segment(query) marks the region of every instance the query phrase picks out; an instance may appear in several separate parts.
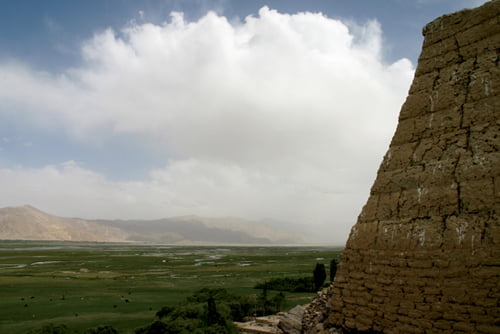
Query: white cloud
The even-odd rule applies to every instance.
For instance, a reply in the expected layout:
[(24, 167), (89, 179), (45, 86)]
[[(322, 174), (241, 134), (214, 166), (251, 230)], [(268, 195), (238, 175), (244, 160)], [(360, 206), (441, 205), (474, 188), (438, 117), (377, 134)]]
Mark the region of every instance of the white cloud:
[(255, 218), (264, 217), (310, 224), (328, 224), (341, 235), (330, 239), (337, 241), (343, 240), (365, 201), (376, 171), (395, 128), (397, 116), (413, 75), (411, 63), (404, 59), (388, 65), (382, 59), (381, 25), (374, 21), (356, 27), (314, 13), (282, 14), (264, 7), (257, 17), (247, 17), (243, 23), (231, 24), (223, 17), (210, 13), (195, 22), (186, 22), (181, 13), (173, 13), (170, 21), (162, 25), (132, 23), (119, 34), (109, 29), (98, 34), (82, 46), (83, 65), (58, 75), (37, 72), (21, 64), (0, 64), (0, 110), (13, 110), (43, 127), (63, 132), (84, 142), (118, 134), (132, 134), (149, 138), (169, 163), (162, 169), (153, 170), (149, 179), (138, 182), (111, 182), (103, 176), (75, 165), (51, 166), (39, 170), (25, 169), (2, 169), (0, 175), (1, 184), (9, 183), (17, 196), (1, 193), (0, 201), (41, 203), (46, 208), (68, 215), (119, 217), (154, 217), (182, 214), (233, 215)]

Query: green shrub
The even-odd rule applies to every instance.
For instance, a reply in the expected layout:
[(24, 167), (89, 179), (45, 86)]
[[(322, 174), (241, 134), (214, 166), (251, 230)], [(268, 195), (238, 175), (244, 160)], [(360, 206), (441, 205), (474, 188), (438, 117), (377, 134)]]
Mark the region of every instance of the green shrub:
[(254, 286), (255, 289), (264, 289), (265, 287), (270, 290), (280, 291), (297, 292), (315, 292), (314, 286), (314, 282), (313, 277), (292, 278), (288, 277), (282, 278), (275, 278), (270, 280), (263, 283), (260, 283)]
[(43, 326), (43, 327), (29, 331), (28, 334), (66, 334), (73, 333), (73, 331), (70, 331), (67, 326), (63, 324), (55, 325), (51, 323), (49, 324)]
[(114, 328), (113, 327), (108, 325), (103, 325), (105, 326), (99, 326), (96, 328), (91, 328), (84, 331), (84, 334), (118, 334), (118, 331)]
[(326, 276), (325, 264), (317, 263), (313, 272), (313, 276), (314, 282), (315, 291), (319, 291), (325, 282)]
[(136, 334), (155, 334), (159, 333), (172, 334), (202, 334), (206, 333), (229, 334), (234, 334), (238, 333), (237, 329), (232, 323), (230, 315), (231, 313), (231, 308), (223, 303), (219, 306), (217, 301), (230, 300), (235, 297), (230, 297), (225, 289), (213, 289), (205, 288), (195, 292), (192, 296), (187, 298), (187, 302), (175, 307), (168, 306), (164, 307), (157, 312), (156, 316), (160, 319), (144, 327), (140, 328), (135, 331)]

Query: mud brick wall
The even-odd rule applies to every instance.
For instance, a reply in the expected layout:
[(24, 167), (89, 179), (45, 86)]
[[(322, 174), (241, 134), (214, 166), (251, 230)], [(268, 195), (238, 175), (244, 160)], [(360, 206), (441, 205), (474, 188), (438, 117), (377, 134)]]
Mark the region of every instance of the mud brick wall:
[(462, 11), (441, 17), (430, 23), (423, 30), (425, 39), (412, 86), (400, 113), (398, 127), (379, 170), (369, 198), (352, 230), (333, 286), (333, 295), (330, 300), (329, 325), (357, 331), (392, 333), (500, 333), (500, 226), (498, 210), (500, 206), (500, 95), (499, 49), (500, 45), (500, 0), (495, 0), (475, 9)]

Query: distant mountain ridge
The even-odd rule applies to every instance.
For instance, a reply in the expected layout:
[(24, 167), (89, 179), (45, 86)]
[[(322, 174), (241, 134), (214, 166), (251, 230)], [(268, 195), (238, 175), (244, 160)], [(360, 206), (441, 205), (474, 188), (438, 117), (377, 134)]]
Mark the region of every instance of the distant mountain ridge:
[(138, 242), (172, 244), (291, 244), (310, 243), (311, 241), (299, 235), (267, 226), (261, 223), (232, 217), (212, 218), (193, 216), (174, 217), (154, 220), (88, 220), (77, 218), (68, 218), (60, 217), (46, 213), (31, 206), (25, 206), (0, 208), (0, 240), (46, 240), (69, 241), (122, 242)]

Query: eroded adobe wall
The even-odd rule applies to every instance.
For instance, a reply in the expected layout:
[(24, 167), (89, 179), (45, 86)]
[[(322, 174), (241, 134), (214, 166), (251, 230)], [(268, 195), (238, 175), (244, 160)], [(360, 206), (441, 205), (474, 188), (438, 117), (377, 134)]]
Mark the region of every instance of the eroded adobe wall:
[(329, 324), (361, 331), (380, 331), (386, 333), (500, 333), (500, 234), (498, 210), (500, 206), (500, 155), (499, 150), (500, 116), (500, 80), (499, 59), (500, 37), (500, 1), (496, 0), (478, 8), (440, 17), (423, 28), (425, 40), (413, 83), (400, 114), (398, 127), (378, 173), (369, 198), (351, 232), (333, 287)]

